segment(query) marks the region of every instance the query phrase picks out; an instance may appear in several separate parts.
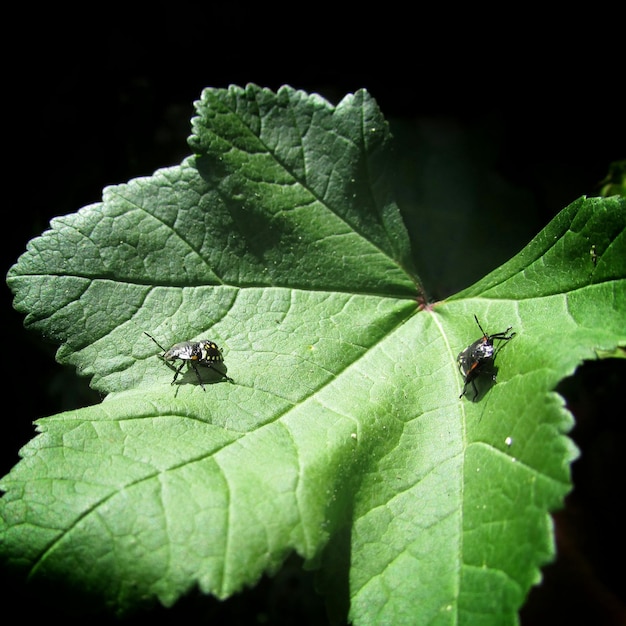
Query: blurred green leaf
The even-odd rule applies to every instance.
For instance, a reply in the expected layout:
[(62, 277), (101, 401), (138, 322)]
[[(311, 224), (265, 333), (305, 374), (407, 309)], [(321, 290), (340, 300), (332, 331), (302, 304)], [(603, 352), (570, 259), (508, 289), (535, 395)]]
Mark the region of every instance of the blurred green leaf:
[(621, 195), (622, 197), (626, 197), (626, 159), (618, 161), (616, 161), (610, 164), (609, 171), (606, 177), (601, 183), (600, 195), (606, 197), (614, 195)]

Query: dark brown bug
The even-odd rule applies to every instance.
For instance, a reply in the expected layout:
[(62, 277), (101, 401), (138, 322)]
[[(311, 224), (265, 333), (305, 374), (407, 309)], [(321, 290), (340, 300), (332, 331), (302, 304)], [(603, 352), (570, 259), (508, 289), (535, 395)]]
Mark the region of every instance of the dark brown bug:
[(477, 377), (486, 372), (491, 372), (493, 381), (495, 381), (495, 373), (493, 373), (494, 361), (498, 350), (494, 347), (494, 340), (507, 341), (511, 339), (516, 333), (509, 333), (513, 327), (509, 326), (505, 331), (489, 335), (484, 331), (480, 324), (476, 315), (474, 315), (477, 324), (483, 334), (484, 335), (459, 353), (457, 360), (460, 371), (464, 379), (464, 386), (459, 398), (466, 394), (468, 384), (471, 384), (474, 390), (474, 396), (472, 400), (475, 400), (478, 395), (476, 384)]

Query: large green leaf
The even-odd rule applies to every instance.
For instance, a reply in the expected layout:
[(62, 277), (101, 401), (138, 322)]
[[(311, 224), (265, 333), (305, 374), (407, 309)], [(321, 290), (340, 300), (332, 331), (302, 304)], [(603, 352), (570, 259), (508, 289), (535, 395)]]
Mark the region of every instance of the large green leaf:
[[(408, 237), (390, 191), (389, 130), (373, 100), (362, 90), (333, 107), (321, 98), (285, 88), (276, 93), (252, 87), (204, 91), (190, 142), (195, 155), (177, 166), (105, 191), (103, 201), (52, 222), (51, 229), (32, 242), (7, 277), (18, 309), (26, 314), (26, 324), (59, 343), (58, 361), (75, 365), (107, 398), (99, 405), (38, 420), (39, 435), (22, 449), (22, 460), (1, 482), (0, 555), (6, 567), (24, 571), (31, 580), (59, 580), (122, 613), (157, 599), (168, 606), (195, 586), (222, 599), (278, 569), (292, 550), (318, 570), (332, 610), (358, 624), (473, 623), (513, 624), (526, 595), (554, 551), (550, 515), (570, 489), (570, 464), (577, 452), (566, 435), (572, 420), (553, 388), (583, 360), (626, 343), (626, 203), (623, 198), (581, 199), (568, 207), (516, 257), (472, 287), (444, 302), (428, 303), (411, 264)], [(172, 376), (145, 330), (163, 344), (210, 337), (222, 347), (233, 385), (204, 367), (205, 391), (190, 370), (171, 387)], [(464, 386), (456, 362), (458, 352), (480, 337), (474, 314), (489, 334), (512, 326), (517, 335), (497, 353), (498, 384), (479, 378), (479, 398), (458, 398)]]

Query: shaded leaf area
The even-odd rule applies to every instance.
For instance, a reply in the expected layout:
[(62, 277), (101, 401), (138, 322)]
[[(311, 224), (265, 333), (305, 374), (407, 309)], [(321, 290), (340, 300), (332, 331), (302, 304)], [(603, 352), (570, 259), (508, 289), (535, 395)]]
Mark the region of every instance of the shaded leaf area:
[[(248, 214), (253, 228), (259, 205), (264, 209), (261, 218), (265, 227), (268, 214), (274, 220), (285, 208), (296, 217), (300, 216), (293, 209), (293, 199), (284, 191), (298, 181), (307, 190), (301, 204), (309, 215), (317, 202), (329, 208), (337, 219), (330, 220), (324, 211), (324, 225), (333, 239), (345, 231), (358, 234), (390, 257), (410, 267), (408, 237), (391, 192), (393, 161), (390, 157), (388, 125), (366, 91), (347, 96), (333, 109), (322, 98), (286, 89), (275, 93), (250, 87), (244, 90), (233, 88), (226, 93), (206, 89), (196, 107), (199, 114), (192, 122), (194, 131), (189, 143), (203, 158), (202, 174), (211, 179), (223, 199)], [(292, 280), (297, 271), (282, 245), (280, 261), (286, 264), (288, 277)], [(298, 241), (306, 246), (304, 226), (309, 219), (298, 219), (295, 223)], [(271, 228), (263, 231), (262, 239), (277, 235)], [(328, 259), (321, 258), (320, 262), (335, 264), (331, 254)], [(315, 257), (318, 251), (307, 250), (308, 256)], [(384, 281), (387, 286), (393, 284), (393, 279)]]
[[(59, 360), (75, 364), (108, 397), (99, 405), (38, 420), (39, 435), (22, 450), (22, 460), (1, 483), (0, 526), (3, 564), (26, 572), (31, 580), (62, 579), (121, 614), (155, 600), (169, 606), (194, 588), (222, 599), (278, 570), (292, 551), (319, 570), (319, 583), (335, 616), (360, 624), (433, 622), (513, 624), (527, 593), (554, 552), (549, 512), (559, 507), (570, 488), (570, 465), (577, 452), (566, 435), (573, 423), (554, 387), (583, 360), (626, 343), (626, 202), (622, 199), (582, 199), (566, 209), (515, 258), (456, 297), (417, 309), (421, 288), (411, 269), (408, 240), (397, 209), (386, 190), (388, 133), (383, 118), (365, 91), (346, 98), (337, 106), (285, 87), (276, 94), (251, 87), (204, 91), (190, 142), (197, 155), (178, 166), (106, 191), (103, 202), (53, 222), (52, 229), (33, 241), (8, 278), (30, 327), (60, 343)], [(221, 344), (233, 385), (207, 375), (206, 392), (189, 371), (175, 384), (144, 330), (164, 344), (207, 336)], [(464, 384), (455, 361), (459, 352), (479, 337), (474, 314), (489, 334), (512, 326), (517, 335), (497, 353), (497, 383), (481, 377), (477, 401), (459, 397)]]
[[(522, 300), (553, 294), (572, 293), (589, 285), (600, 285), (599, 289), (611, 288), (620, 283), (626, 273), (626, 258), (623, 253), (626, 246), (624, 228), (624, 196), (615, 196), (606, 199), (596, 198), (580, 198), (565, 209), (514, 258), (472, 286), (455, 295), (452, 299), (466, 298), (479, 294), (498, 299), (512, 298)], [(586, 296), (591, 292), (583, 292)]]

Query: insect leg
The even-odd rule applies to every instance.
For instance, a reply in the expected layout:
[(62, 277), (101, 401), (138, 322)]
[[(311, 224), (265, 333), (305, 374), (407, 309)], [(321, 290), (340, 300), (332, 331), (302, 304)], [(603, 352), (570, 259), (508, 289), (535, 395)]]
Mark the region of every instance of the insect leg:
[(491, 340), (496, 339), (506, 340), (507, 341), (517, 334), (514, 332), (509, 335), (508, 336), (508, 332), (513, 329), (510, 325), (505, 331), (497, 333), (494, 334), (489, 337)]
[(234, 380), (223, 372), (215, 367), (214, 365), (210, 364), (209, 363), (208, 367), (219, 374), (226, 380), (231, 383), (234, 383)]
[(173, 380), (172, 379), (171, 385), (173, 385), (178, 377), (185, 363), (185, 361), (182, 361), (179, 367), (176, 369)]
[(460, 394), (459, 399), (461, 399), (465, 394), (466, 396), (467, 386), (471, 383), (472, 387), (474, 391), (474, 395), (472, 399), (472, 401), (474, 401), (478, 395), (478, 390), (474, 379), (465, 382), (462, 393)]
[[(510, 327), (503, 333), (499, 333), (491, 337), (502, 341), (507, 341), (514, 337), (517, 334), (514, 332), (507, 336), (508, 331), (512, 329)], [(504, 345), (504, 343), (500, 343), (495, 350), (493, 356), (494, 361), (495, 358)]]
[(199, 383), (203, 390), (204, 391), (206, 391), (199, 372), (196, 365), (194, 361), (189, 361), (189, 363), (193, 369), (195, 373)]
[(478, 390), (476, 386), (475, 380), (472, 380), (471, 382), (473, 387), (474, 393), (474, 397), (473, 395), (472, 401), (475, 401), (478, 395)]

